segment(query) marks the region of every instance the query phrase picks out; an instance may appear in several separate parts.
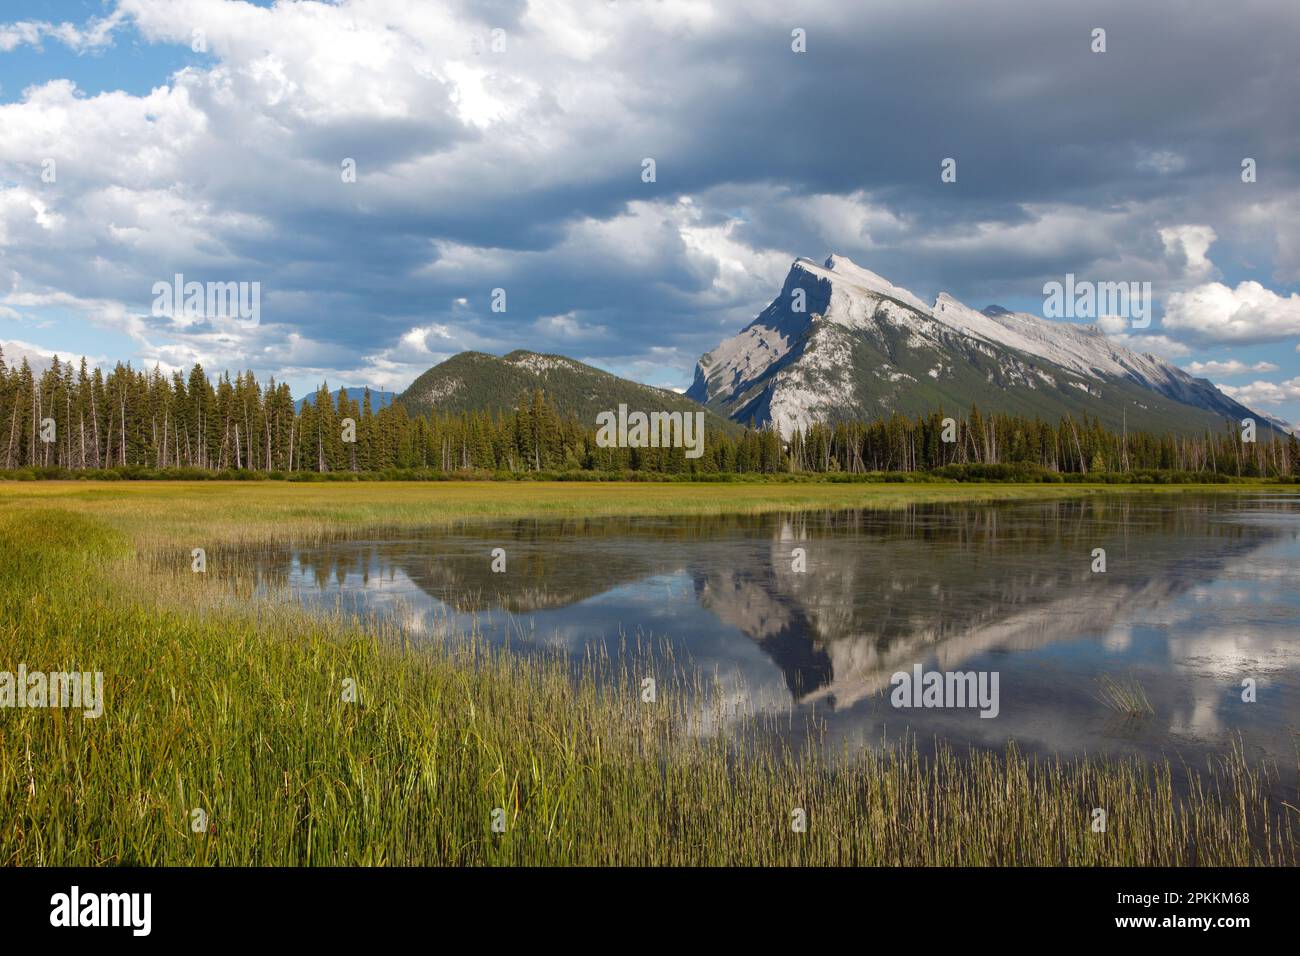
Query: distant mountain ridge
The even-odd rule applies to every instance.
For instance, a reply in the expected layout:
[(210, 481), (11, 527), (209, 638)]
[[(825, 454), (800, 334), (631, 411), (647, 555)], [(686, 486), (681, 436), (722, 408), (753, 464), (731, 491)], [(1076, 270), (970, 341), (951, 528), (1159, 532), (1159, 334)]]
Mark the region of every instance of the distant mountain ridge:
[[(396, 392), (374, 389), (370, 389), (372, 408), (375, 412), (392, 404), (396, 397)], [(360, 387), (345, 387), (334, 390), (331, 394), (337, 408), (340, 394), (346, 394), (349, 399), (361, 405), (367, 387)], [(314, 392), (295, 401), (295, 410), (300, 413), (304, 405), (316, 401)]]
[(1228, 397), (1206, 379), (1198, 379), (1154, 355), (1138, 353), (1107, 338), (1097, 326), (1052, 321), (992, 306), (980, 313), (944, 293), (930, 306), (909, 291), (843, 257), (832, 254), (822, 265), (802, 257), (793, 263), (779, 295), (746, 328), (700, 358), (688, 396), (735, 421), (758, 426), (774, 424), (785, 436), (818, 420), (873, 419), (896, 412), (911, 416), (943, 410), (959, 414), (976, 404), (983, 410), (1048, 419), (1087, 414), (1111, 428), (1186, 433), (1223, 429), (1225, 421), (1253, 417), (1266, 432), (1273, 421)]
[(471, 411), (509, 412), (540, 388), (558, 411), (593, 426), (600, 411), (616, 411), (621, 402), (631, 410), (705, 412), (707, 428), (721, 428), (732, 433), (740, 427), (679, 393), (635, 382), (561, 355), (515, 350), (502, 357), (478, 351), (464, 351), (422, 373), (395, 401), (411, 414), (460, 413)]

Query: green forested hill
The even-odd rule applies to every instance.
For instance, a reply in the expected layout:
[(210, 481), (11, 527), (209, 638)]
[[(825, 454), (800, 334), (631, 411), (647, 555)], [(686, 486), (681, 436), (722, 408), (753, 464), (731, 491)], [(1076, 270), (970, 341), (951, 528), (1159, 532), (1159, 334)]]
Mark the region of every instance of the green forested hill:
[(705, 411), (707, 427), (735, 434), (743, 429), (678, 393), (633, 382), (564, 356), (517, 350), (503, 357), (472, 351), (463, 352), (421, 374), (396, 400), (409, 414), (460, 413), (472, 411), (509, 412), (538, 388), (562, 415), (570, 415), (593, 427), (598, 413), (615, 410), (623, 402), (632, 411)]

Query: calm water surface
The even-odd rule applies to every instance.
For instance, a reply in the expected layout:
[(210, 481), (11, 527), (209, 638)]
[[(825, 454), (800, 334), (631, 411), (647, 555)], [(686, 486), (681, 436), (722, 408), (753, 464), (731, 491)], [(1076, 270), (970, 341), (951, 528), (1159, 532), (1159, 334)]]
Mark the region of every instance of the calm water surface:
[[(320, 545), (260, 552), (253, 557), (265, 591), (318, 608), (396, 615), (416, 641), (470, 629), (522, 652), (555, 648), (578, 654), (601, 644), (612, 654), (635, 640), (670, 647), (676, 660), (707, 671), (716, 691), (743, 711), (816, 712), (833, 746), (873, 746), (911, 731), (921, 738), (1000, 748), (1013, 739), (1026, 751), (1067, 756), (1102, 753), (1163, 757), (1199, 764), (1239, 740), (1249, 757), (1277, 762), (1285, 791), (1294, 794), (1300, 723), (1300, 500), (1282, 496), (1167, 495), (1041, 503), (918, 506), (899, 511), (836, 511), (757, 516), (620, 518), (475, 523), (435, 532), (379, 532)], [(925, 670), (998, 672), (1000, 713), (986, 720), (974, 709), (897, 710), (890, 705), (891, 676), (919, 664)], [(1121, 718), (1097, 699), (1102, 675), (1140, 684), (1156, 713), (1140, 720)], [(491, 573), (491, 550), (507, 552), (507, 574)], [(1256, 680), (1258, 702), (1241, 701), (1244, 678)], [(1092, 550), (1106, 549), (1107, 572), (1092, 572)], [(806, 551), (806, 573), (791, 570), (795, 547)]]

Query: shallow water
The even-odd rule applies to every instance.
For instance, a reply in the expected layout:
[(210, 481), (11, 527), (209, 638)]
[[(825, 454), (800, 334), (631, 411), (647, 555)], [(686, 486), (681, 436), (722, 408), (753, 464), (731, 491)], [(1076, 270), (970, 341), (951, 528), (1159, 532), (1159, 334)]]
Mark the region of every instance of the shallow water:
[[(447, 530), (386, 532), (252, 555), (264, 591), (317, 608), (395, 615), (415, 641), (471, 629), (522, 652), (557, 648), (577, 654), (601, 644), (612, 654), (636, 640), (672, 649), (673, 657), (716, 678), (714, 693), (750, 712), (816, 712), (831, 746), (872, 746), (908, 733), (999, 750), (1011, 739), (1027, 751), (1051, 755), (1134, 754), (1199, 764), (1239, 741), (1250, 759), (1277, 762), (1286, 792), (1294, 794), (1300, 717), (1300, 501), (1283, 496), (1160, 495), (1003, 504), (919, 506), (897, 511), (834, 511), (782, 515), (531, 520), (467, 524)], [(997, 716), (984, 718), (975, 707), (899, 708), (891, 703), (893, 674), (921, 669), (998, 674)], [(1139, 718), (1122, 716), (1100, 700), (1102, 676), (1140, 685), (1155, 713)], [(493, 548), (506, 552), (506, 573), (491, 571)], [(1106, 551), (1106, 572), (1092, 571), (1096, 547)], [(1243, 702), (1243, 680), (1255, 681), (1257, 701)], [(795, 548), (806, 554), (806, 572), (793, 570)]]

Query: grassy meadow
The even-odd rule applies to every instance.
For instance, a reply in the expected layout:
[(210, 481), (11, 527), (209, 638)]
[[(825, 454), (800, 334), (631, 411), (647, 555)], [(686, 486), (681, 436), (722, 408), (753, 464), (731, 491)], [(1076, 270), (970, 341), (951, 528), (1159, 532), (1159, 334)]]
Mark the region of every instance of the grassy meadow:
[[(223, 560), (236, 549), (276, 540), (316, 538), (374, 526), (406, 526), (492, 517), (707, 513), (837, 507), (899, 507), (909, 503), (1179, 492), (1179, 487), (1011, 485), (737, 485), (530, 483), (351, 484), (50, 482), (0, 484), (0, 670), (103, 671), (104, 716), (85, 720), (78, 709), (0, 709), (0, 863), (7, 865), (710, 865), (1067, 865), (1295, 864), (1300, 856), (1300, 812), (1270, 803), (1267, 782), (1235, 752), (1200, 770), (1190, 788), (1175, 785), (1187, 769), (1125, 761), (1048, 761), (940, 749), (932, 760), (905, 743), (885, 750), (836, 755), (772, 745), (755, 725), (751, 738), (687, 733), (704, 688), (684, 674), (660, 684), (656, 704), (640, 702), (637, 671), (625, 661), (589, 659), (576, 679), (565, 662), (512, 657), (475, 640), (406, 644), (395, 625), (319, 615), (251, 598), (249, 584)], [(193, 546), (207, 549), (208, 573), (192, 574), (186, 557)], [(1107, 808), (1106, 832), (1091, 832), (1091, 809)], [(806, 833), (791, 828), (795, 808), (806, 812)], [(191, 829), (196, 808), (207, 817), (204, 833)], [(344, 700), (345, 681), (355, 682), (360, 700)]]

